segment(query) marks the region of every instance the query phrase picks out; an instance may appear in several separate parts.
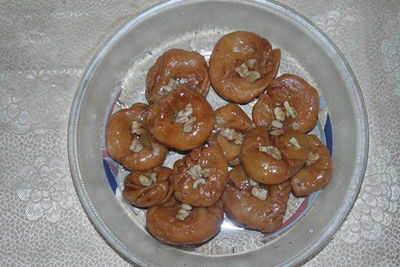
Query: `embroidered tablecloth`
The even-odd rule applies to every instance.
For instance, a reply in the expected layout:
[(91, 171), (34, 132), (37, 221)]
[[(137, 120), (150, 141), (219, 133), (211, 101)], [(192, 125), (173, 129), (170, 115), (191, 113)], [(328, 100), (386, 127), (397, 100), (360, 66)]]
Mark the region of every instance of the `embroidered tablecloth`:
[[(67, 129), (69, 113), (73, 97), (86, 67), (101, 43), (120, 26), (137, 14), (161, 1), (147, 1), (99, 0), (95, 1), (61, 0), (12, 1), (0, 0), (0, 240), (0, 266), (128, 266), (129, 264), (104, 241), (87, 218), (79, 201), (72, 182), (67, 155)], [(400, 4), (398, 0), (372, 1), (356, 0), (352, 1), (294, 0), (280, 1), (307, 17), (325, 32), (336, 44), (348, 60), (360, 84), (368, 111), (370, 135), (370, 148), (367, 172), (359, 195), (352, 210), (344, 223), (326, 247), (305, 265), (310, 266), (363, 266), (367, 265), (384, 266), (400, 266), (400, 182), (399, 171), (400, 149), (399, 135), (400, 127)]]

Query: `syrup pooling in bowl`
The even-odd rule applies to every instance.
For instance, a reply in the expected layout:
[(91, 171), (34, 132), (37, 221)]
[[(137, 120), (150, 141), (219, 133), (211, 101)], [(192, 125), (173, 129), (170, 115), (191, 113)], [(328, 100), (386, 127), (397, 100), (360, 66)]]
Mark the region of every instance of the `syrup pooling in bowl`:
[[(179, 48), (189, 50), (195, 50), (204, 56), (208, 60), (216, 41), (226, 33), (234, 31), (236, 29), (217, 29), (185, 34), (181, 36), (176, 36), (150, 49), (145, 53), (134, 60), (135, 64), (129, 69), (121, 80), (120, 87), (122, 91), (118, 101), (131, 105), (135, 102), (145, 102), (144, 92), (146, 72), (149, 68), (162, 53), (171, 48)], [(266, 236), (258, 232), (245, 230), (234, 225), (225, 219), (220, 233), (210, 241), (200, 246), (185, 248), (201, 255), (223, 255), (235, 253), (244, 252), (255, 249), (263, 245), (266, 240), (274, 237), (275, 233), (270, 234)], [(301, 76), (309, 83), (316, 88), (318, 88), (310, 75), (298, 60), (283, 49), (280, 71), (277, 76), (283, 73), (292, 73)], [(293, 214), (301, 209), (305, 212), (307, 207), (309, 207), (318, 194), (318, 191), (305, 200), (296, 198), (291, 195), (289, 199), (288, 207), (284, 219), (284, 224), (278, 232), (282, 232), (300, 217), (293, 218)], [(128, 206), (121, 198), (121, 204), (133, 214), (131, 217), (133, 221), (144, 229), (145, 223), (143, 210)], [(319, 124), (312, 132), (318, 135), (322, 141), (325, 141), (323, 129), (327, 115), (327, 111), (321, 100)], [(210, 90), (207, 99), (214, 109), (213, 110), (228, 103), (222, 99), (212, 90)], [(117, 183), (116, 196), (120, 197), (119, 193), (122, 189), (123, 181), (127, 173), (121, 167), (116, 178)], [(164, 164), (166, 166), (171, 167), (175, 161), (184, 155), (177, 153), (171, 152)], [(251, 117), (251, 111), (255, 101), (240, 107)], [(274, 40), (270, 40), (274, 47), (280, 47), (278, 43), (274, 44)], [(113, 111), (119, 110), (116, 106)], [(137, 215), (132, 213), (132, 209)]]

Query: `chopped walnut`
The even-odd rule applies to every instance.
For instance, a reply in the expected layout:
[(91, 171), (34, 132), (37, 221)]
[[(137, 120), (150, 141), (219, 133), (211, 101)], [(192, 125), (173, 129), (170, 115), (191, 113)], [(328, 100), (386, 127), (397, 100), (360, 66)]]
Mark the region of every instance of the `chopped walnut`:
[(191, 206), (186, 204), (182, 204), (180, 209), (178, 211), (176, 217), (178, 219), (181, 221), (185, 220), (190, 214), (190, 213), (192, 209), (192, 207)]
[(188, 80), (187, 78), (178, 78), (176, 79), (170, 78), (168, 84), (163, 86), (161, 86), (161, 89), (164, 94), (168, 94), (171, 91), (175, 89), (176, 89), (178, 84), (185, 84), (189, 81)]
[(141, 151), (143, 149), (143, 145), (140, 143), (138, 139), (134, 138), (131, 143), (130, 147), (129, 148), (132, 152), (136, 153)]
[(231, 166), (235, 166), (240, 164), (240, 161), (238, 157), (237, 157), (233, 159), (229, 161), (228, 160), (228, 165)]
[(192, 177), (192, 179), (196, 180), (202, 178), (202, 177), (210, 172), (210, 169), (208, 168), (203, 168), (198, 164), (197, 164), (193, 166), (188, 170), (188, 174)]
[(278, 148), (277, 148), (273, 146), (259, 146), (259, 151), (263, 152), (267, 154), (277, 160), (282, 160), (282, 156), (281, 153)]
[(246, 75), (246, 78), (245, 78), (247, 82), (253, 82), (257, 80), (261, 77), (260, 73), (256, 71), (248, 71)]
[(140, 123), (137, 121), (132, 121), (131, 126), (131, 132), (132, 136), (134, 134), (139, 135), (143, 134), (144, 130), (145, 129), (141, 128)]
[(261, 200), (265, 200), (267, 199), (268, 191), (266, 189), (262, 188), (259, 186), (254, 186), (251, 191), (251, 194), (255, 197)]
[(226, 122), (222, 117), (218, 116), (216, 116), (216, 120), (217, 124), (221, 124)]
[(246, 62), (246, 66), (247, 64), (248, 69), (253, 70), (256, 64), (257, 60), (255, 59), (248, 59)]
[(310, 152), (306, 161), (305, 166), (309, 167), (310, 166), (317, 162), (320, 158), (320, 154), (318, 153), (314, 153), (310, 151)]
[(241, 65), (235, 68), (235, 71), (241, 76), (239, 77), (246, 78), (246, 74), (249, 70), (247, 65), (246, 63), (242, 63)]
[(270, 130), (269, 134), (275, 136), (283, 135), (285, 133), (283, 129), (275, 129), (271, 131)]
[(298, 141), (295, 137), (291, 137), (289, 140), (290, 143), (297, 149), (301, 149), (301, 147)]
[(282, 122), (281, 122), (278, 120), (273, 120), (271, 124), (272, 124), (273, 127), (278, 128), (283, 128), (283, 126)]
[(248, 179), (250, 186), (254, 187), (259, 185), (258, 182), (255, 181), (250, 178), (248, 178)]
[(153, 179), (150, 179), (148, 176), (142, 175), (139, 176), (139, 181), (142, 185), (148, 187), (146, 186), (150, 186), (153, 182)]
[(235, 132), (235, 134), (233, 138), (235, 140), (233, 140), (235, 144), (239, 145), (242, 144), (243, 140), (243, 135), (240, 133)]
[(193, 123), (197, 121), (197, 118), (193, 116), (193, 108), (191, 103), (190, 103), (186, 105), (184, 109), (179, 111), (176, 116), (175, 121), (176, 123), (183, 124), (183, 132), (187, 133), (192, 131), (193, 129)]
[(235, 130), (230, 128), (225, 128), (221, 130), (220, 133), (220, 134), (226, 138), (231, 141), (233, 140), (233, 136), (235, 132)]
[(193, 123), (197, 121), (197, 118), (195, 117), (191, 117), (185, 124), (184, 122), (183, 128), (183, 132), (187, 133), (192, 131), (193, 129)]
[(239, 75), (242, 78), (249, 82), (253, 82), (257, 80), (261, 77), (260, 73), (258, 71), (250, 70), (253, 69), (256, 63), (256, 60), (254, 59), (248, 59), (246, 63), (242, 63), (242, 64), (235, 68), (235, 70)]
[(192, 210), (192, 206), (188, 205), (189, 204), (182, 203), (181, 206), (181, 208), (188, 211)]
[(220, 131), (220, 134), (229, 140), (234, 142), (234, 143), (238, 145), (242, 144), (243, 140), (243, 135), (239, 132), (238, 132), (233, 129), (229, 128), (225, 128)]
[(152, 182), (156, 182), (157, 178), (157, 176), (155, 172), (151, 173), (150, 177)]
[(177, 81), (175, 79), (171, 78), (170, 77), (168, 84), (163, 86), (161, 86), (161, 90), (166, 94), (167, 94), (171, 91), (175, 89), (176, 89), (176, 87)]
[(283, 122), (285, 119), (285, 113), (281, 107), (275, 107), (273, 111), (274, 111), (274, 113), (276, 120), (281, 121)]
[(291, 126), (293, 130), (299, 130), (300, 128), (300, 124), (297, 122), (292, 122)]
[(175, 123), (184, 123), (188, 121), (189, 121), (189, 117), (193, 114), (193, 110), (192, 105), (191, 103), (188, 103), (183, 110), (181, 110), (177, 113), (175, 121), (177, 122)]
[(206, 180), (202, 178), (195, 180), (192, 187), (195, 189), (199, 186), (197, 185), (204, 184), (206, 183)]
[(288, 116), (292, 116), (290, 117), (295, 118), (297, 117), (297, 113), (295, 109), (291, 106), (290, 105), (288, 101), (284, 101), (284, 106)]
[(188, 80), (187, 78), (177, 78), (176, 81), (176, 83), (181, 84), (185, 84), (189, 81)]

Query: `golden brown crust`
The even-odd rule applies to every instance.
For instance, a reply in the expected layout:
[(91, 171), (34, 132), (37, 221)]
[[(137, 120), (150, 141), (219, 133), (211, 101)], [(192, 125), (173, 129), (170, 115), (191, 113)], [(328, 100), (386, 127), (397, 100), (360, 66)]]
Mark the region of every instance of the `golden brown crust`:
[[(214, 147), (201, 147), (189, 153), (181, 159), (176, 161), (174, 165), (172, 177), (174, 182), (175, 198), (179, 201), (194, 206), (201, 206), (205, 207), (214, 205), (214, 203), (218, 201), (225, 187), (227, 182), (228, 168), (226, 160), (220, 150)], [(206, 182), (203, 184), (199, 184), (195, 189), (193, 185), (197, 179), (190, 175), (190, 169), (196, 165), (198, 165), (203, 169), (209, 169), (209, 171), (199, 178), (203, 178)]]
[[(279, 49), (273, 50), (269, 41), (254, 33), (242, 31), (236, 31), (228, 34), (222, 37), (216, 44), (211, 55), (210, 60), (209, 74), (212, 85), (219, 95), (228, 100), (238, 103), (246, 103), (251, 101), (263, 92), (275, 77), (278, 71), (281, 54)], [(256, 59), (256, 64), (252, 69), (260, 74), (260, 78), (254, 81), (248, 81), (240, 76), (234, 69), (250, 59)]]
[[(151, 107), (148, 121), (149, 127), (154, 137), (161, 143), (167, 146), (183, 151), (190, 150), (200, 146), (205, 142), (211, 133), (215, 123), (215, 115), (213, 109), (204, 97), (196, 92), (185, 87), (180, 87), (181, 88), (171, 91), (163, 100), (155, 102)], [(193, 129), (189, 132), (183, 132), (183, 124), (181, 124), (176, 122), (176, 115), (179, 111), (184, 110), (188, 103), (192, 105), (193, 112), (192, 116), (196, 118), (196, 120), (193, 124)]]
[(313, 135), (306, 135), (310, 146), (310, 151), (314, 153), (318, 153), (320, 158), (315, 163), (308, 167), (306, 166), (304, 167), (291, 178), (292, 191), (297, 197), (306, 196), (319, 189), (325, 186), (329, 182), (332, 171), (332, 162), (330, 156), (329, 151), (326, 146), (321, 143), (317, 136)]
[(204, 242), (208, 240), (217, 234), (223, 221), (223, 207), (220, 200), (210, 207), (193, 207), (188, 217), (183, 220), (179, 220), (176, 216), (180, 207), (180, 203), (176, 203), (172, 206), (158, 206), (149, 208), (146, 217), (146, 225), (149, 232), (158, 240), (165, 243), (174, 245), (197, 244)]
[(251, 194), (251, 188), (246, 175), (242, 168), (239, 165), (230, 171), (228, 184), (221, 198), (224, 205), (224, 209), (229, 218), (236, 224), (245, 228), (258, 230), (264, 232), (272, 232), (281, 226), (283, 222), (283, 217), (285, 213), (289, 196), (291, 189), (289, 181), (277, 185), (265, 186), (264, 187), (268, 192), (267, 200), (261, 200)]
[(297, 111), (297, 115), (294, 119), (290, 117), (284, 122), (290, 125), (294, 122), (298, 124), (299, 128), (297, 130), (303, 133), (307, 133), (315, 127), (318, 118), (319, 102), (318, 91), (310, 85), (303, 79), (295, 75), (289, 74), (285, 74), (272, 81), (267, 90), (268, 94), (273, 102), (282, 106), (285, 100)]
[[(216, 122), (214, 130), (214, 134), (211, 136), (209, 141), (211, 142), (217, 143), (221, 149), (227, 161), (231, 161), (238, 157), (240, 152), (241, 142), (244, 135), (253, 128), (253, 123), (247, 115), (238, 105), (230, 103), (219, 108), (215, 111), (216, 117)], [(224, 137), (223, 131), (231, 131), (234, 131), (232, 140), (229, 140), (226, 135)]]
[[(169, 200), (173, 193), (173, 182), (171, 176), (172, 171), (170, 168), (162, 167), (157, 167), (148, 171), (140, 172), (133, 172), (126, 177), (124, 181), (124, 188), (122, 194), (124, 198), (130, 203), (138, 207), (145, 208), (162, 204)], [(141, 183), (139, 178), (142, 174), (150, 179), (154, 173), (157, 181), (153, 181), (150, 185), (146, 186)]]
[[(126, 169), (133, 171), (145, 171), (160, 165), (163, 163), (168, 152), (167, 148), (162, 145), (152, 136), (147, 127), (147, 119), (149, 107), (147, 104), (141, 103), (135, 103), (130, 108), (121, 110), (112, 115), (108, 123), (106, 131), (106, 143), (107, 151), (111, 158), (123, 165)], [(131, 123), (136, 120), (144, 131), (140, 136), (136, 134), (131, 134)], [(140, 152), (134, 152), (130, 150), (130, 145), (134, 139), (138, 139), (139, 143), (144, 147)]]
[(268, 131), (272, 129), (272, 121), (275, 120), (273, 110), (275, 106), (270, 97), (266, 94), (261, 94), (258, 99), (252, 110), (252, 117), (254, 122), (256, 126), (261, 127), (266, 127)]
[(194, 90), (205, 97), (209, 90), (210, 84), (207, 64), (203, 56), (197, 52), (178, 49), (170, 49), (158, 58), (156, 62), (149, 70), (146, 77), (146, 98), (150, 104), (162, 99), (167, 94), (162, 90), (162, 86), (166, 86), (169, 82), (170, 79), (185, 79), (185, 84), (189, 89)]
[[(308, 154), (309, 148), (304, 134), (297, 132), (288, 132), (277, 138), (268, 136), (267, 128), (263, 127), (257, 127), (248, 133), (244, 138), (240, 153), (240, 162), (245, 172), (254, 180), (260, 183), (267, 184), (279, 184), (286, 180), (303, 166)], [(268, 147), (271, 146), (276, 147), (281, 153), (282, 159), (277, 159), (264, 152), (260, 151), (260, 147)], [(289, 141), (292, 137), (296, 138), (300, 145), (301, 149), (296, 149), (293, 145), (289, 145)]]

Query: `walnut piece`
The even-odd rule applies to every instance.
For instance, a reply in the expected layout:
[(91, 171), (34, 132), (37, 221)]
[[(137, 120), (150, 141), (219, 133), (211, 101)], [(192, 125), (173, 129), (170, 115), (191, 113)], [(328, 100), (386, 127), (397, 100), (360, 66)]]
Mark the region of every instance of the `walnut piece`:
[(300, 128), (300, 124), (297, 122), (292, 122), (291, 126), (293, 130), (299, 130)]
[(290, 117), (295, 118), (297, 117), (297, 113), (295, 109), (290, 105), (288, 101), (284, 101), (284, 106), (288, 116), (292, 116)]
[(248, 59), (246, 62), (247, 67), (251, 70), (253, 70), (257, 62), (257, 60), (255, 59)]
[(190, 214), (190, 213), (192, 209), (193, 208), (189, 205), (187, 204), (181, 204), (181, 208), (178, 211), (176, 217), (178, 219), (181, 221), (185, 220)]
[(143, 149), (143, 145), (140, 143), (138, 139), (134, 138), (131, 143), (130, 147), (129, 148), (132, 152), (136, 153), (141, 151)]
[(239, 132), (238, 132), (233, 129), (229, 128), (225, 128), (220, 131), (220, 134), (226, 138), (230, 141), (232, 141), (236, 144), (238, 145), (242, 144), (243, 140), (243, 135)]
[(139, 176), (139, 181), (142, 185), (148, 187), (146, 186), (150, 186), (153, 182), (153, 179), (150, 179), (148, 176), (142, 175)]
[(168, 83), (167, 85), (161, 86), (161, 89), (164, 94), (168, 94), (171, 91), (175, 89), (176, 89), (176, 83), (177, 83), (175, 79), (171, 78), (170, 78)]
[(285, 113), (281, 107), (275, 107), (273, 111), (274, 111), (274, 113), (276, 120), (283, 122), (285, 119)]
[(248, 178), (248, 179), (250, 186), (254, 187), (259, 185), (258, 182), (255, 181), (250, 178)]
[(274, 128), (279, 128), (277, 129), (283, 128), (283, 125), (281, 121), (277, 120), (273, 120), (272, 123), (271, 123)]
[(282, 156), (281, 153), (278, 148), (277, 148), (273, 146), (259, 146), (259, 151), (267, 154), (277, 160), (282, 160)]
[(150, 177), (152, 182), (155, 182), (157, 180), (157, 176), (155, 172), (151, 173)]
[(139, 135), (143, 134), (144, 130), (145, 129), (141, 128), (140, 123), (137, 121), (132, 121), (131, 126), (131, 132), (132, 136), (134, 134)]
[(255, 197), (261, 200), (265, 200), (267, 199), (268, 191), (266, 189), (262, 188), (259, 186), (254, 186), (251, 191), (251, 194)]
[(193, 166), (188, 170), (188, 174), (192, 177), (192, 179), (196, 180), (201, 178), (205, 175), (206, 175), (210, 172), (210, 168), (203, 168), (198, 164), (197, 164)]
[(217, 124), (221, 124), (226, 122), (222, 117), (218, 116), (216, 116), (216, 120)]
[(242, 64), (235, 68), (235, 71), (241, 76), (239, 77), (246, 78), (246, 75), (249, 70), (247, 65), (246, 63), (242, 63)]
[(246, 74), (246, 78), (245, 76), (246, 81), (251, 83), (252, 82), (256, 81), (257, 80), (261, 77), (260, 73), (256, 71), (248, 71)]
[(187, 133), (192, 131), (193, 129), (193, 123), (197, 121), (197, 118), (193, 116), (193, 108), (191, 103), (190, 103), (186, 105), (184, 109), (179, 111), (176, 116), (175, 121), (176, 123), (183, 124), (183, 132)]
[(301, 147), (298, 141), (295, 137), (291, 137), (289, 140), (290, 143), (297, 149), (301, 149)]
[(285, 133), (283, 129), (275, 129), (271, 131), (270, 130), (269, 134), (274, 136), (283, 135)]
[(256, 61), (255, 59), (249, 59), (245, 62), (247, 63), (242, 63), (242, 64), (235, 68), (235, 70), (239, 75), (240, 77), (245, 79), (248, 82), (253, 82), (257, 80), (261, 77), (260, 73), (257, 71), (251, 70), (255, 67)]
[(204, 184), (206, 183), (206, 180), (202, 178), (198, 178), (200, 179), (195, 180), (192, 187), (195, 189), (199, 186), (197, 185)]
[(188, 211), (192, 210), (192, 206), (188, 205), (189, 204), (182, 203), (181, 206), (181, 208)]
[(310, 152), (306, 161), (305, 166), (309, 167), (310, 166), (316, 163), (320, 158), (320, 154), (318, 153), (314, 153), (310, 151)]

